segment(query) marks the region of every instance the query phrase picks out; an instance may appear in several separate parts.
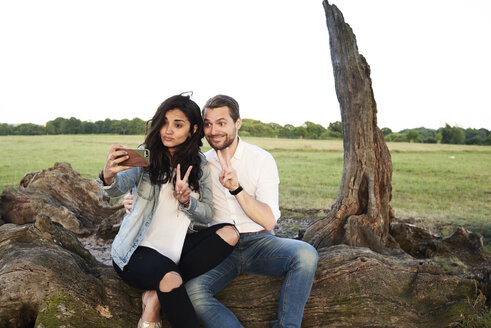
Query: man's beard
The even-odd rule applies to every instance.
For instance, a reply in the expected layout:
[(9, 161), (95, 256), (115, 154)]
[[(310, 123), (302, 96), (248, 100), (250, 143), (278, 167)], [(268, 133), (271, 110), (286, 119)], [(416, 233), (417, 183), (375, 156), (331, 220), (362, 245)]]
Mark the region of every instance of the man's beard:
[(233, 138), (232, 136), (230, 139), (230, 135), (227, 134), (225, 139), (224, 139), (222, 144), (218, 144), (213, 142), (211, 138), (207, 138), (207, 140), (211, 147), (216, 150), (222, 150), (228, 147), (232, 144), (235, 139), (236, 134), (234, 130)]

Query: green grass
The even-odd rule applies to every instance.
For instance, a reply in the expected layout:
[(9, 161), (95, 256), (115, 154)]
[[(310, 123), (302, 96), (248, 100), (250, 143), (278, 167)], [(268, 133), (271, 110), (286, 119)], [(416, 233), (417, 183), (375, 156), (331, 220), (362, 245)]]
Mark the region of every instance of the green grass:
[(453, 325), (450, 327), (463, 328), (478, 328), (491, 327), (491, 308), (484, 304), (485, 300), (485, 296), (482, 294), (480, 294), (475, 301), (467, 300), (472, 310), (470, 314), (463, 316), (462, 321), (459, 323)]
[[(388, 143), (393, 163), (393, 174), (392, 185), (393, 189), (392, 204), (398, 218), (414, 218), (417, 224), (449, 233), (457, 225), (462, 225), (482, 233), (489, 243), (491, 235), (491, 146), (479, 146), (395, 143)], [(341, 141), (281, 139), (248, 137), (243, 139), (271, 152), (277, 161), (280, 177), (280, 207), (290, 209), (329, 209), (337, 197), (343, 164), (343, 147)], [(17, 187), (20, 180), (26, 172), (33, 172), (52, 167), (55, 162), (69, 162), (83, 177), (94, 178), (103, 166), (107, 152), (111, 144), (117, 143), (132, 147), (138, 146), (143, 140), (143, 136), (93, 135), (66, 135), (64, 136), (0, 136), (0, 149), (3, 155), (0, 159), (0, 191), (7, 187)], [(204, 152), (210, 148), (205, 145)]]
[(97, 174), (103, 166), (110, 145), (117, 143), (132, 147), (138, 146), (143, 140), (142, 136), (95, 135), (94, 135), (67, 135), (63, 136), (4, 136), (0, 137), (0, 150), (4, 154), (0, 159), (0, 189), (2, 190), (6, 187), (17, 187), (21, 178), (25, 173), (39, 171), (53, 166), (55, 162), (68, 162), (83, 176), (89, 178), (95, 178)]
[(395, 209), (401, 209), (395, 214), (406, 216), (413, 216), (421, 219), (427, 217), (456, 224), (469, 224), (473, 226), (480, 226), (491, 237), (490, 225), (491, 203), (491, 153), (488, 146), (486, 150), (476, 150), (472, 148), (459, 151), (445, 150), (434, 151), (430, 149), (423, 152), (402, 152), (393, 154), (393, 199), (392, 204)]

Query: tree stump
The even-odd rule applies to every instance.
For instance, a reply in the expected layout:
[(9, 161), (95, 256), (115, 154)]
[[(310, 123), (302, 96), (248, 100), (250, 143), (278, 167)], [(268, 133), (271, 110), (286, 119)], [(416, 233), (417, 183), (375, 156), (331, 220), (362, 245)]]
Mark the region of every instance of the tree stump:
[(369, 66), (363, 56), (359, 54), (355, 36), (338, 8), (324, 0), (324, 4), (330, 38), (330, 45), (337, 97), (340, 104), (343, 129), (344, 163), (342, 178), (338, 196), (327, 217), (316, 222), (308, 228), (303, 239), (318, 248), (342, 243), (353, 246), (363, 246), (378, 251), (400, 252), (399, 247), (390, 235), (389, 230), (393, 212), (390, 204), (392, 187), (391, 188), (392, 168), (391, 157), (381, 131), (377, 126), (377, 110), (371, 83)]

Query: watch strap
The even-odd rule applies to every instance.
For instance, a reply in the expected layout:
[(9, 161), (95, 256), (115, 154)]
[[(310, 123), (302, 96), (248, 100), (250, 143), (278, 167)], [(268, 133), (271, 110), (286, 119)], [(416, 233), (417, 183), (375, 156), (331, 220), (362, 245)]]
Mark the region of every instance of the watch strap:
[(243, 190), (242, 186), (238, 185), (240, 186), (236, 189), (232, 191), (229, 190), (229, 192), (230, 194), (235, 196), (236, 195), (242, 191)]

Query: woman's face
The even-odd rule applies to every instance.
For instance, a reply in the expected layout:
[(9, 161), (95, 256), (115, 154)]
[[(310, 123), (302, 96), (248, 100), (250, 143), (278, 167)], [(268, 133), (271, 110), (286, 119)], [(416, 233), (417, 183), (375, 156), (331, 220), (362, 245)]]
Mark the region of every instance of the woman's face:
[[(191, 136), (190, 128), (191, 124), (187, 117), (181, 110), (176, 108), (171, 110), (167, 111), (165, 115), (165, 121), (163, 125), (160, 129), (160, 135), (162, 144), (168, 148), (170, 153), (173, 154), (176, 148), (185, 142), (188, 137)], [(197, 128), (196, 124), (193, 129), (195, 133)]]

